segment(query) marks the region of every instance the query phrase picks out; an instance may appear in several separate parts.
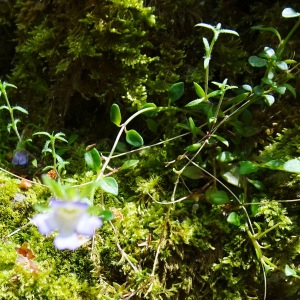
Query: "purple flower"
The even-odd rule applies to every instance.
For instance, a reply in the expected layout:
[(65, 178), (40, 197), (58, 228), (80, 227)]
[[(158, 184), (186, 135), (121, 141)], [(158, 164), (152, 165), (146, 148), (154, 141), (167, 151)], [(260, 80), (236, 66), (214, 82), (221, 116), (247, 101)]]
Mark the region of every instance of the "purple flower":
[(28, 163), (28, 152), (25, 150), (19, 150), (15, 152), (12, 160), (12, 164), (15, 165), (21, 165), (19, 166), (27, 165)]
[(56, 230), (60, 231), (53, 241), (57, 249), (61, 250), (65, 249), (74, 250), (81, 246), (80, 240), (78, 235), (88, 236), (89, 237), (93, 236), (95, 229), (96, 229), (102, 226), (102, 220), (96, 216), (92, 216), (87, 212), (88, 204), (81, 202), (70, 202), (52, 199), (50, 203), (51, 210), (47, 213), (41, 213), (34, 216), (33, 221), (38, 228), (40, 233), (44, 235), (47, 235)]

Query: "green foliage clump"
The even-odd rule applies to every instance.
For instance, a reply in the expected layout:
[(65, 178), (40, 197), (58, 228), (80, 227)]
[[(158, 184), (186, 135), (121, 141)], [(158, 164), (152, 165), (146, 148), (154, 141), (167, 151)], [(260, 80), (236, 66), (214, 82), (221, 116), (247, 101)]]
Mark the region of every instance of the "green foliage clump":
[[(269, 143), (260, 153), (259, 158), (262, 162), (266, 162), (274, 160), (277, 160), (281, 162), (285, 162), (290, 159), (300, 158), (300, 136), (299, 127), (295, 124), (294, 128), (286, 128), (281, 131), (283, 132), (277, 133), (275, 138), (271, 139)], [(267, 187), (269, 187), (270, 196), (272, 196), (277, 199), (288, 199), (299, 198), (300, 194), (300, 191), (298, 187), (299, 179), (299, 175), (283, 172), (276, 172), (264, 171), (262, 175), (265, 177), (265, 183)], [(289, 207), (293, 207), (292, 203)]]
[[(18, 0), (16, 4), (18, 32), (17, 64), (13, 76), (18, 79), (25, 96), (35, 91), (37, 96), (32, 101), (44, 101), (55, 99), (53, 106), (42, 108), (50, 115), (54, 109), (56, 117), (63, 112), (63, 118), (75, 108), (77, 98), (98, 100), (108, 105), (116, 98), (123, 98), (126, 106), (139, 108), (148, 101), (149, 97), (167, 90), (168, 83), (178, 79), (177, 70), (190, 79), (198, 78), (194, 85), (198, 99), (182, 104), (190, 97), (190, 93), (185, 94), (183, 81), (171, 86), (168, 101), (161, 99), (162, 108), (150, 102), (149, 111), (140, 110), (123, 123), (119, 106), (115, 103), (110, 113), (111, 120), (120, 130), (108, 156), (101, 155), (92, 144), (84, 155), (89, 172), (80, 167), (72, 178), (64, 178), (62, 171), (56, 180), (43, 179), (55, 197), (65, 201), (79, 198), (90, 206), (88, 212), (102, 218), (99, 212), (114, 212), (91, 239), (76, 235), (82, 246), (76, 251), (58, 251), (52, 243), (56, 233), (43, 237), (34, 225), (34, 206), (46, 213), (49, 192), (38, 183), (28, 190), (21, 190), (17, 181), (3, 176), (0, 188), (2, 243), (0, 247), (0, 258), (8, 257), (7, 262), (1, 263), (0, 284), (4, 297), (11, 299), (27, 298), (46, 299), (112, 299), (127, 298), (160, 299), (262, 299), (273, 292), (263, 290), (270, 281), (273, 287), (283, 286), (280, 297), (295, 296), (299, 291), (297, 284), (299, 277), (299, 216), (292, 210), (273, 200), (261, 181), (250, 179), (267, 165), (244, 161), (251, 155), (256, 158), (252, 147), (243, 153), (242, 137), (252, 141), (258, 132), (252, 124), (252, 105), (262, 108), (275, 102), (274, 94), (284, 95), (287, 88), (293, 95), (296, 91), (287, 83), (293, 74), (287, 63), (281, 59), (280, 43), (276, 51), (269, 47), (249, 61), (250, 65), (267, 69), (259, 85), (246, 84), (235, 94), (238, 87), (230, 84), (227, 78), (212, 82), (232, 67), (232, 79), (244, 69), (245, 64), (238, 60), (246, 54), (243, 50), (230, 51), (231, 47), (241, 46), (234, 39), (224, 40), (216, 51), (217, 65), (210, 67), (211, 54), (220, 33), (238, 36), (236, 31), (204, 23), (196, 25), (213, 31), (213, 38), (204, 38), (204, 70), (196, 71), (189, 64), (182, 65), (185, 58), (183, 48), (193, 50), (200, 44), (191, 36), (181, 42), (177, 42), (178, 37), (183, 38), (183, 32), (176, 33), (176, 27), (186, 25), (192, 26), (205, 1), (174, 1), (157, 3), (157, 13), (140, 0), (110, 1), (72, 3), (64, 1), (34, 3), (30, 0)], [(163, 137), (165, 141), (138, 149), (144, 145), (143, 137), (135, 130), (127, 128), (131, 120), (142, 115), (148, 118), (147, 123), (151, 132), (147, 138), (156, 142)], [(68, 146), (56, 150), (54, 135), (43, 131), (38, 133), (49, 136), (43, 151), (52, 154), (53, 162), (49, 167), (60, 172), (59, 165), (65, 166), (61, 156)], [(274, 151), (279, 162), (289, 159), (290, 152), (298, 151), (297, 142), (282, 152), (286, 144), (276, 148), (276, 142), (267, 148), (260, 158), (269, 162)], [(165, 43), (159, 43), (158, 33), (167, 29)], [(222, 62), (222, 55), (236, 58), (236, 63)], [(129, 145), (127, 149), (119, 143), (122, 134)], [(283, 136), (287, 131), (277, 138), (288, 144), (289, 138)], [(57, 220), (51, 215), (49, 223), (55, 228)], [(187, 2), (194, 5), (199, 11), (184, 7)], [(77, 183), (72, 187), (64, 185), (64, 180)], [(155, 113), (163, 113), (163, 117), (156, 122)], [(217, 1), (217, 11), (223, 7), (221, 1)], [(84, 149), (77, 149), (75, 160)], [(293, 17), (298, 17), (300, 13), (292, 12)], [(171, 16), (167, 22), (167, 9)], [(61, 141), (68, 142), (59, 134)], [(78, 234), (74, 226), (72, 233)], [(135, 160), (127, 159), (130, 154)]]
[[(156, 21), (153, 8), (144, 6), (142, 1), (138, 0), (126, 1), (107, 1), (71, 4), (67, 1), (60, 1), (55, 5), (45, 2), (36, 5), (32, 8), (29, 1), (18, 0), (15, 9), (17, 16), (16, 22), (18, 27), (16, 34), (18, 44), (16, 48), (17, 62), (13, 70), (11, 79), (22, 89), (27, 92), (22, 93), (22, 98), (33, 99), (28, 101), (29, 111), (35, 111), (37, 103), (46, 103), (44, 114), (48, 115), (50, 109), (51, 118), (49, 125), (60, 115), (59, 111), (64, 111), (62, 121), (78, 126), (79, 120), (87, 118), (80, 115), (78, 108), (91, 99), (94, 104), (86, 104), (91, 108), (90, 112), (95, 119), (94, 112), (104, 103), (108, 108), (115, 99), (129, 106), (139, 107), (146, 103), (148, 96), (152, 94), (157, 95), (167, 90), (169, 84), (179, 79), (175, 72), (178, 66), (172, 64), (169, 52), (163, 47), (159, 47), (152, 38), (160, 26)], [(48, 101), (52, 101), (52, 107), (47, 106)], [(44, 13), (47, 17), (39, 18)], [(49, 120), (39, 120), (47, 123)]]
[(290, 159), (296, 158), (300, 157), (300, 128), (296, 123), (294, 128), (284, 128), (281, 133), (277, 133), (276, 137), (270, 141), (269, 145), (265, 147), (263, 151), (261, 151), (260, 158), (264, 161), (266, 161), (274, 159), (279, 160), (284, 162)]

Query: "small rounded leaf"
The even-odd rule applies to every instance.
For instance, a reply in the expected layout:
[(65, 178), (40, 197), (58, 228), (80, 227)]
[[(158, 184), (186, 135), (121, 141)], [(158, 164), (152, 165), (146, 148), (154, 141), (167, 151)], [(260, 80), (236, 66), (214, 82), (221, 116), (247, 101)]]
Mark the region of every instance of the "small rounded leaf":
[(278, 87), (274, 87), (274, 90), (281, 95), (285, 94), (286, 90), (286, 87), (284, 86), (280, 86)]
[(205, 198), (209, 203), (219, 205), (225, 204), (230, 202), (230, 200), (226, 192), (221, 190), (218, 190), (214, 187), (210, 187), (212, 188), (207, 189), (205, 193)]
[(102, 220), (103, 221), (109, 221), (113, 219), (114, 217), (114, 215), (112, 211), (108, 210), (104, 210), (98, 215)]
[(263, 94), (264, 90), (258, 85), (259, 86), (255, 86), (253, 89), (254, 94), (258, 96)]
[(239, 215), (235, 212), (231, 212), (228, 216), (227, 218), (227, 222), (236, 226), (240, 226), (241, 222), (240, 224), (240, 219)]
[[(251, 207), (251, 211), (253, 216), (257, 215), (258, 214), (259, 206), (258, 204), (252, 204)], [(254, 203), (258, 203), (259, 201), (259, 199), (257, 198), (255, 198), (250, 202)]]
[(294, 9), (290, 8), (285, 8), (282, 12), (282, 17), (287, 18), (292, 18), (299, 17), (300, 15), (300, 13), (295, 11)]
[(240, 167), (239, 172), (242, 176), (243, 175), (255, 172), (260, 168), (255, 164), (249, 161), (243, 161), (241, 162), (240, 163)]
[(285, 268), (284, 272), (285, 270), (285, 275), (288, 276), (295, 276), (296, 278), (297, 274), (296, 270), (293, 269), (287, 265), (285, 265)]
[(288, 66), (286, 62), (282, 61), (278, 61), (280, 62), (276, 62), (276, 67), (283, 71), (284, 71), (288, 70)]
[(204, 177), (204, 175), (202, 171), (198, 168), (195, 166), (188, 166), (183, 170), (182, 175), (190, 179), (195, 179), (193, 180), (199, 179)]
[(283, 168), (283, 170), (287, 172), (300, 173), (300, 160), (296, 159), (291, 159), (284, 163)]
[(138, 163), (140, 161), (138, 160), (129, 160), (125, 161), (125, 163), (121, 166), (120, 170), (123, 170), (135, 167)]
[(142, 136), (136, 131), (132, 129), (126, 132), (126, 142), (135, 147), (139, 147), (143, 146), (144, 142)]
[(172, 103), (180, 99), (182, 96), (184, 92), (184, 84), (183, 82), (179, 82), (172, 85), (169, 90), (169, 97), (170, 103)]
[(264, 185), (261, 181), (257, 180), (252, 180), (248, 178), (247, 179), (249, 183), (250, 183), (256, 188), (261, 191), (264, 191), (265, 190), (265, 186)]
[(266, 60), (258, 57), (256, 56), (250, 56), (248, 60), (249, 64), (254, 67), (264, 67), (266, 64)]
[(84, 156), (87, 166), (95, 172), (99, 172), (102, 166), (102, 163), (100, 155), (97, 149), (95, 148), (94, 148), (87, 152), (86, 152)]
[(122, 119), (120, 109), (118, 105), (117, 104), (113, 104), (111, 107), (110, 114), (110, 119), (115, 125), (120, 126)]
[(252, 88), (251, 85), (247, 84), (243, 84), (245, 85), (242, 85), (242, 88), (247, 91), (250, 92), (252, 92)]
[(217, 155), (216, 158), (218, 161), (223, 162), (230, 162), (236, 159), (236, 158), (231, 152), (227, 151), (223, 151)]
[(275, 101), (275, 100), (274, 96), (270, 95), (264, 95), (265, 101), (268, 106), (271, 106)]
[(145, 103), (147, 104), (143, 105), (141, 109), (149, 108), (153, 108), (153, 110), (147, 111), (144, 113), (143, 114), (147, 117), (152, 117), (156, 115), (157, 112), (158, 111), (154, 109), (157, 107), (154, 103)]
[(105, 177), (100, 179), (96, 182), (99, 187), (106, 192), (114, 195), (118, 195), (118, 185), (116, 181), (113, 177)]
[(242, 185), (241, 175), (239, 173), (239, 167), (236, 165), (232, 165), (231, 168), (223, 173), (221, 173), (222, 178), (228, 182), (229, 183), (236, 186), (241, 187)]

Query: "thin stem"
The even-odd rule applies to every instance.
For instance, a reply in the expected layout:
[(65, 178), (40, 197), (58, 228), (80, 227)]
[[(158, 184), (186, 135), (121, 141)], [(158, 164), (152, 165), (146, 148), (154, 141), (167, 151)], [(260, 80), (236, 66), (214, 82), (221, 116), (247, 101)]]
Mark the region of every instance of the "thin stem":
[(121, 136), (125, 129), (128, 124), (135, 118), (139, 115), (148, 111), (155, 110), (163, 110), (156, 107), (149, 107), (138, 111), (126, 120), (126, 122), (122, 124), (118, 134), (112, 147), (108, 157), (107, 158), (98, 176), (97, 177), (96, 181), (103, 177), (105, 169), (106, 169), (111, 159), (119, 141)]
[(55, 148), (55, 139), (52, 135), (51, 140), (52, 155), (53, 159), (53, 167), (56, 173), (57, 174), (58, 174), (57, 169), (56, 153)]
[(298, 21), (285, 38), (282, 43), (279, 47), (277, 51), (276, 52), (277, 57), (280, 58), (285, 47), (287, 43), (293, 34), (299, 26), (300, 24), (300, 17)]
[(8, 99), (7, 94), (5, 88), (2, 89), (2, 90), (4, 97), (6, 101), (7, 107), (9, 111), (12, 122), (12, 127), (16, 134), (19, 140), (20, 143), (22, 140), (17, 128), (15, 120), (13, 114), (13, 109), (12, 109)]

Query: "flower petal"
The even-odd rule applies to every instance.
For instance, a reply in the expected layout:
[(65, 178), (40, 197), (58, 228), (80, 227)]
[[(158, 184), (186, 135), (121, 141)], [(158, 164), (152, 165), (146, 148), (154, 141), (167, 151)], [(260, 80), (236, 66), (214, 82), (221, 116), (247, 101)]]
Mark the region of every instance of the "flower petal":
[(102, 220), (99, 218), (95, 216), (91, 216), (87, 213), (82, 216), (77, 225), (76, 230), (77, 233), (86, 236), (93, 236), (95, 229), (96, 229), (102, 226)]
[(34, 224), (38, 227), (39, 232), (44, 235), (48, 235), (49, 234), (53, 231), (57, 229), (57, 225), (51, 214), (52, 213), (41, 213), (34, 216), (33, 219)]
[(54, 239), (54, 244), (57, 249), (62, 250), (66, 249), (70, 250), (74, 250), (81, 246), (81, 244), (78, 235), (75, 233), (66, 237), (59, 235)]
[(79, 202), (65, 202), (59, 201), (53, 200), (55, 201), (51, 201), (51, 205), (53, 208), (53, 219), (54, 219), (59, 231), (60, 231), (61, 236), (65, 236), (65, 237), (69, 236), (76, 231), (76, 228), (80, 220), (85, 213), (87, 206), (87, 204)]
[(12, 160), (12, 164), (15, 165), (27, 165), (28, 163), (28, 152), (25, 150), (18, 150), (14, 155)]

